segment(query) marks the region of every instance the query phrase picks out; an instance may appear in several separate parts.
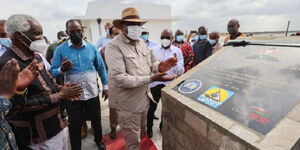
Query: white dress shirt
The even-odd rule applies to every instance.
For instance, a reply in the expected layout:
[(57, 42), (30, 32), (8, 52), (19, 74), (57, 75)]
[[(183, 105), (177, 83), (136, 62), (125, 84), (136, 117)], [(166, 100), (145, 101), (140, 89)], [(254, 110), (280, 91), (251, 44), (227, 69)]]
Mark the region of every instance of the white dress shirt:
[(43, 62), (46, 69), (46, 70), (50, 71), (48, 70), (51, 70), (51, 65), (50, 64), (43, 55), (42, 53), (35, 53), (37, 54), (41, 57)]
[[(184, 62), (182, 52), (178, 47), (171, 45), (171, 47), (167, 49), (165, 49), (160, 45), (156, 45), (158, 46), (153, 47), (153, 53), (156, 57), (158, 60), (163, 61), (168, 59), (169, 58), (174, 56), (175, 53), (176, 55), (178, 60), (177, 65), (172, 68), (168, 71), (166, 76), (171, 76), (175, 75), (179, 76), (183, 74), (184, 72)], [(157, 81), (150, 83), (150, 88), (154, 87), (161, 84), (167, 85), (172, 81), (165, 82)]]
[(0, 44), (0, 57), (4, 54), (7, 49), (5, 48), (7, 47), (5, 47)]
[(100, 52), (103, 48), (107, 47), (106, 46), (112, 39), (109, 38), (108, 35), (104, 35), (106, 36), (102, 36), (97, 40), (96, 47), (99, 51)]

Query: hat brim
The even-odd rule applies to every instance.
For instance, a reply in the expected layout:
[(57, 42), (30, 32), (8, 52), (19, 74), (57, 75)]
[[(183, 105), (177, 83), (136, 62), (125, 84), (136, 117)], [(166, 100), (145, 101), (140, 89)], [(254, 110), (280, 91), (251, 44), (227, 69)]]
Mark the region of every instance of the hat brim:
[(113, 21), (113, 25), (117, 28), (121, 29), (121, 23), (124, 22), (130, 22), (141, 23), (141, 25), (142, 25), (148, 22), (148, 20), (140, 19), (127, 19), (123, 20), (119, 19), (117, 19)]

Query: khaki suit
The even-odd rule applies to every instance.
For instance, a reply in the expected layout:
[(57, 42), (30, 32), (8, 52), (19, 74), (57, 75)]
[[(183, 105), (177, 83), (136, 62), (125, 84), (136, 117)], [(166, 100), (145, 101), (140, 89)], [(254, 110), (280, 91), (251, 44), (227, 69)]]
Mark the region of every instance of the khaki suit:
[(138, 150), (140, 147), (139, 142), (140, 138), (141, 125), (143, 129), (145, 125), (145, 119), (149, 105), (149, 98), (147, 95), (149, 83), (151, 82), (151, 77), (152, 73), (158, 71), (158, 67), (159, 61), (155, 57), (152, 52), (147, 46), (144, 41), (140, 40), (136, 42), (131, 42), (125, 35), (121, 33), (107, 45), (105, 53), (106, 60), (108, 67), (110, 80), (109, 85), (109, 97), (114, 101), (118, 113), (119, 123), (121, 127), (125, 137), (126, 146), (127, 150)]

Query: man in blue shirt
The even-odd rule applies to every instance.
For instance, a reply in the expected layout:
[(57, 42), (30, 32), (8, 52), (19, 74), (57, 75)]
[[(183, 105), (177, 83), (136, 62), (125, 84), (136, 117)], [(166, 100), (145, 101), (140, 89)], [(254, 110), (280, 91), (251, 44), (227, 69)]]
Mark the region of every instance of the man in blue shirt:
[(100, 37), (97, 42), (96, 44), (96, 48), (99, 50), (102, 50), (108, 43), (109, 42), (111, 41), (112, 37), (109, 33), (109, 30), (112, 26), (112, 24), (108, 22), (109, 23), (106, 23), (104, 27), (105, 29), (106, 35)]
[(51, 68), (53, 76), (57, 77), (61, 75), (65, 75), (65, 83), (75, 83), (80, 85), (84, 89), (79, 101), (67, 102), (66, 108), (69, 118), (70, 125), (69, 126), (69, 132), (72, 150), (81, 150), (81, 124), (87, 119), (84, 117), (88, 116), (91, 120), (92, 125), (94, 129), (94, 140), (100, 150), (105, 149), (105, 146), (102, 142), (102, 132), (101, 121), (100, 108), (99, 95), (100, 91), (98, 87), (97, 74), (98, 73), (101, 79), (103, 86), (103, 95), (107, 100), (108, 94), (108, 79), (106, 71), (105, 66), (99, 53), (94, 45), (90, 43), (83, 40), (83, 32), (81, 24), (75, 20), (70, 20), (66, 22), (67, 33), (71, 39), (66, 42), (62, 43), (59, 47), (56, 48), (53, 59), (52, 68)]
[(157, 44), (149, 40), (149, 30), (145, 28), (143, 28), (142, 33), (140, 37), (142, 39), (146, 42), (147, 46), (151, 49), (156, 46), (157, 46)]

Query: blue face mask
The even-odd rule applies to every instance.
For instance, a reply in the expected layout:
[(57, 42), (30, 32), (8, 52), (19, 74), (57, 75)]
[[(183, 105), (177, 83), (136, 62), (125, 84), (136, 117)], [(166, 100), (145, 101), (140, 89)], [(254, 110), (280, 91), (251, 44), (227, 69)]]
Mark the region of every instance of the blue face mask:
[(206, 40), (206, 35), (199, 35), (199, 39), (202, 40)]
[(216, 44), (216, 40), (212, 39), (210, 39), (208, 40), (211, 45), (212, 45)]
[(176, 36), (176, 41), (178, 42), (182, 42), (184, 40), (184, 36), (182, 35), (178, 35), (180, 36)]
[(8, 38), (0, 38), (0, 43), (5, 46), (8, 47), (10, 47), (11, 43), (10, 39)]
[(199, 35), (195, 35), (192, 40), (195, 41), (197, 41), (199, 39)]
[(195, 43), (196, 42), (190, 42), (190, 46), (193, 46)]
[(145, 41), (145, 42), (148, 41), (149, 37), (148, 35), (142, 35), (139, 37)]

